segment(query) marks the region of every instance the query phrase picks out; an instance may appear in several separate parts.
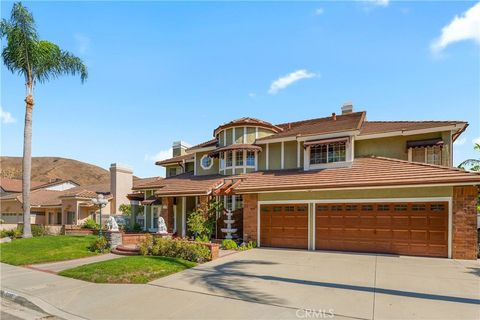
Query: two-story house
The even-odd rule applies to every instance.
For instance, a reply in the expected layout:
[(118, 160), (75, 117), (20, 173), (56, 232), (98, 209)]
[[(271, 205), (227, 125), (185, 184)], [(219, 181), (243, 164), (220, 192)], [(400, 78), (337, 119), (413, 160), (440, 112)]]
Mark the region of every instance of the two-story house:
[[(367, 121), (365, 111), (354, 113), (352, 104), (345, 104), (340, 115), (333, 113), (327, 117), (275, 124), (252, 118), (241, 118), (221, 125), (214, 129), (212, 139), (191, 147), (180, 141), (174, 143), (172, 158), (156, 163), (166, 168), (166, 178), (135, 186), (136, 193), (129, 195), (131, 203), (145, 206), (144, 230), (155, 231), (158, 214), (163, 216), (170, 231), (180, 236), (189, 235), (185, 220), (198, 204), (213, 198), (223, 201), (225, 208), (234, 212), (234, 227), (239, 238), (256, 241), (259, 246), (295, 248), (313, 250), (336, 250), (475, 259), (477, 254), (476, 202), (480, 175), (453, 168), (453, 143), (469, 125), (463, 121)], [(222, 238), (225, 216), (218, 216), (216, 238)]]

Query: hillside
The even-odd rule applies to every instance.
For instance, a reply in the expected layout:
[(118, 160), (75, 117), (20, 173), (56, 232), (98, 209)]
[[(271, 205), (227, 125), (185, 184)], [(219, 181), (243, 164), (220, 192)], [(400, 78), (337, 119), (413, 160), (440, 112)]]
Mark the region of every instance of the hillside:
[[(52, 179), (57, 179), (72, 180), (82, 185), (87, 185), (105, 183), (109, 183), (110, 179), (109, 171), (97, 166), (83, 162), (75, 160), (57, 157), (32, 157), (32, 181), (48, 182)], [(14, 157), (2, 156), (0, 159), (0, 176), (8, 178), (18, 179), (22, 178), (22, 157)]]

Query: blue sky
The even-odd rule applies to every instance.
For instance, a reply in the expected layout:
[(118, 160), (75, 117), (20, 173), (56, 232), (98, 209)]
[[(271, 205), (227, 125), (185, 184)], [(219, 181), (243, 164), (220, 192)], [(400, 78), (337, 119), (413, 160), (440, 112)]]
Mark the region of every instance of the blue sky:
[[(356, 110), (366, 110), (368, 120), (466, 120), (471, 124), (455, 147), (455, 163), (469, 157), (479, 157), (472, 151), (473, 141), (480, 137), (480, 27), (480, 6), (475, 2), (398, 2), (384, 0), (348, 2), (264, 3), (242, 2), (235, 3), (93, 2), (23, 2), (34, 14), (40, 35), (81, 57), (89, 68), (89, 80), (82, 86), (79, 78), (65, 77), (36, 87), (36, 102), (33, 121), (33, 155), (74, 158), (108, 168), (110, 163), (119, 162), (131, 165), (138, 176), (162, 175), (164, 171), (153, 164), (155, 157), (164, 157), (174, 140), (182, 140), (194, 144), (210, 139), (214, 128), (224, 122), (243, 116), (252, 116), (276, 123), (325, 116), (339, 111), (343, 102), (352, 101)], [(1, 155), (20, 156), (22, 152), (24, 105), (24, 80), (11, 74), (1, 65)], [(12, 2), (1, 1), (1, 17), (9, 18)]]

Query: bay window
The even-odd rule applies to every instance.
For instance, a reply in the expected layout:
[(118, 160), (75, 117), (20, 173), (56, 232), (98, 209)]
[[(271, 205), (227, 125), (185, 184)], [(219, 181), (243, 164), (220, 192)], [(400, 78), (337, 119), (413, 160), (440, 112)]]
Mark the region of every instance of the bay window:
[(244, 159), (243, 158), (243, 150), (242, 152), (241, 150), (236, 152), (235, 161), (235, 166), (243, 166)]
[(254, 167), (255, 165), (255, 152), (251, 151), (247, 151), (246, 154), (246, 165), (249, 166)]
[(232, 165), (233, 158), (232, 151), (227, 151), (225, 157), (226, 158), (225, 161), (225, 167), (231, 167)]

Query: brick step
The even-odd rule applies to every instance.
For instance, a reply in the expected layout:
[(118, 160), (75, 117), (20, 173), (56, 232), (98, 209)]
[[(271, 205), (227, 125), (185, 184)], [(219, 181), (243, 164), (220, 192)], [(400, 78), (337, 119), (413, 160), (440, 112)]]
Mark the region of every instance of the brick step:
[(120, 255), (127, 255), (129, 256), (134, 255), (140, 255), (139, 248), (135, 245), (120, 245), (110, 251), (112, 252), (112, 253)]
[(111, 250), (111, 253), (118, 255), (129, 256), (133, 256), (140, 255), (140, 253), (139, 252), (135, 252), (123, 251), (117, 250), (116, 248)]

